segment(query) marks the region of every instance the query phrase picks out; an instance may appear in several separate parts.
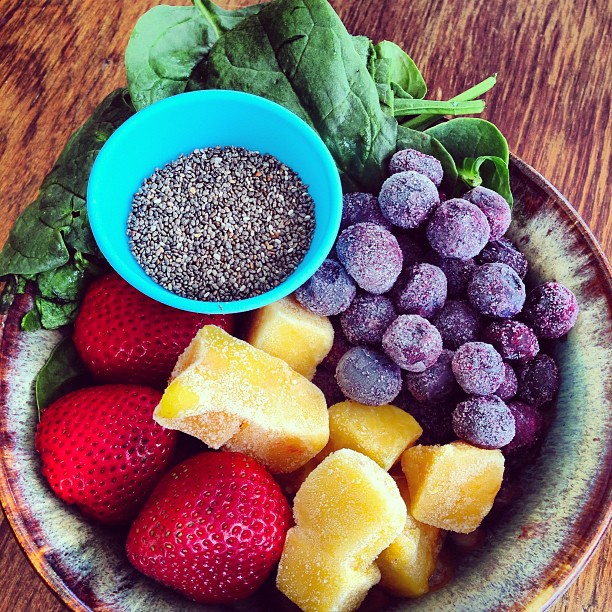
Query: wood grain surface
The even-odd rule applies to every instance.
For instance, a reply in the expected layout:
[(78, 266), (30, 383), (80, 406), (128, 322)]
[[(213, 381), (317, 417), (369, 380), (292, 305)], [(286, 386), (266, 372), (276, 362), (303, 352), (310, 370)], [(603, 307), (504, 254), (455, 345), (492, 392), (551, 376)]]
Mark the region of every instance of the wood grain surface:
[[(608, 0), (517, 0), (511, 3), (494, 0), (335, 0), (331, 1), (351, 32), (365, 34), (374, 39), (391, 39), (405, 48), (421, 69), (430, 87), (429, 97), (449, 97), (497, 71), (499, 83), (487, 97), (488, 105), (483, 116), (495, 122), (507, 137), (511, 150), (542, 173), (573, 203), (612, 259), (612, 216), (610, 212), (610, 183), (612, 179), (612, 3)], [(38, 187), (71, 134), (86, 119), (105, 94), (125, 83), (123, 56), (128, 37), (138, 16), (159, 0), (116, 0), (112, 2), (51, 0), (0, 0), (0, 245), (4, 240), (18, 213), (35, 197)], [(0, 514), (0, 612), (42, 611), (53, 612), (65, 609), (37, 576), (18, 546), (4, 517)], [(580, 578), (553, 608), (555, 612), (612, 610), (612, 537), (610, 533)], [(233, 0), (224, 6), (248, 4), (248, 0)]]

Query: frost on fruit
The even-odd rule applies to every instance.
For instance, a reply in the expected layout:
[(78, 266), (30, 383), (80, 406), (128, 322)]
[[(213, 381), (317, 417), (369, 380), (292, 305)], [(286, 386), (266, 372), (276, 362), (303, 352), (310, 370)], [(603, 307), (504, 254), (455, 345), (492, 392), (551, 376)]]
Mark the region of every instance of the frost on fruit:
[(310, 312), (303, 307), (293, 298), (288, 297), (261, 308), (255, 314), (248, 332), (247, 341), (254, 346), (286, 362), (296, 371), (311, 380), (319, 363), (325, 358), (331, 349), (334, 338), (334, 330), (328, 318)]
[(332, 405), (329, 410), (330, 439), (324, 449), (303, 466), (294, 472), (277, 477), (285, 493), (291, 496), (295, 494), (308, 476), (330, 453), (345, 448), (351, 449), (367, 456), (387, 471), (396, 463), (403, 451), (416, 443), (423, 431), (417, 421), (405, 411), (392, 405), (370, 406), (347, 400)]
[(410, 511), (415, 518), (421, 522), (447, 530), (463, 533), (469, 533), (475, 530), (491, 509), (495, 497), (501, 486), (504, 469), (504, 458), (500, 450), (485, 450), (463, 442), (455, 442), (442, 446), (415, 446), (404, 452), (401, 458), (402, 469), (407, 480), (410, 497)]
[(385, 470), (389, 470), (407, 448), (415, 444), (423, 430), (414, 418), (403, 410), (392, 405), (368, 406), (349, 400), (332, 405), (329, 410), (330, 428), (330, 446), (336, 450), (347, 448), (360, 452), (373, 460)]
[(255, 458), (274, 473), (290, 472), (297, 469), (318, 453), (328, 441), (329, 431), (327, 408), (324, 396), (318, 388), (279, 359), (231, 336), (216, 326), (204, 326), (178, 360), (171, 381), (154, 413), (155, 420), (164, 427), (179, 430), (198, 438), (212, 448), (239, 451)]
[(294, 515), (296, 526), (289, 530), (280, 562), (277, 578), (277, 588), (305, 612), (347, 611), (356, 609), (372, 586), (380, 580), (380, 573), (374, 562), (377, 556), (395, 540), (404, 527), (406, 520), (406, 508), (396, 485), (392, 478), (372, 460), (353, 450), (343, 449), (330, 454), (305, 480), (294, 500)]
[(396, 482), (407, 508), (407, 519), (403, 532), (380, 555), (376, 562), (381, 574), (380, 585), (399, 597), (407, 597), (414, 598), (423, 595), (429, 591), (429, 579), (435, 570), (438, 556), (443, 542), (444, 532), (436, 527), (424, 524), (416, 520), (409, 511), (410, 499), (405, 478), (397, 477)]
[(280, 485), (283, 491), (287, 497), (292, 499), (300, 488), (303, 483), (313, 470), (318, 467), (321, 462), (334, 450), (330, 441), (319, 453), (300, 468), (290, 473), (284, 474), (277, 474), (275, 478)]

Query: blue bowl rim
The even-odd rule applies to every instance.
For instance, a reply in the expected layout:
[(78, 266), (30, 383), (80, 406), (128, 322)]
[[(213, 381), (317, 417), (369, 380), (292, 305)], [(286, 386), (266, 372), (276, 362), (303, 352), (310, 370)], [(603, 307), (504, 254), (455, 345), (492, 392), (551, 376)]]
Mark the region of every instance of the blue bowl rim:
[[(336, 164), (330, 152), (318, 133), (294, 113), (277, 103), (257, 95), (233, 90), (210, 89), (181, 93), (156, 102), (137, 112), (117, 128), (100, 150), (93, 164), (87, 187), (87, 212), (92, 232), (98, 247), (110, 265), (123, 279), (142, 293), (163, 304), (186, 311), (206, 314), (237, 313), (255, 310), (287, 296), (306, 282), (318, 269), (332, 249), (340, 227), (342, 210), (342, 188)], [(330, 185), (336, 205), (330, 208), (328, 230), (309, 266), (302, 269), (298, 268), (279, 285), (268, 291), (250, 298), (227, 302), (201, 301), (180, 296), (164, 288), (147, 275), (143, 278), (134, 273), (133, 266), (140, 266), (135, 260), (126, 262), (116, 254), (111, 242), (107, 240), (103, 210), (97, 203), (96, 193), (103, 188), (100, 178), (104, 166), (112, 163), (113, 156), (123, 137), (141, 123), (185, 103), (187, 99), (192, 100), (198, 98), (216, 99), (222, 104), (230, 100), (270, 109), (285, 120), (295, 125), (311, 143), (322, 161), (322, 167), (328, 175)]]

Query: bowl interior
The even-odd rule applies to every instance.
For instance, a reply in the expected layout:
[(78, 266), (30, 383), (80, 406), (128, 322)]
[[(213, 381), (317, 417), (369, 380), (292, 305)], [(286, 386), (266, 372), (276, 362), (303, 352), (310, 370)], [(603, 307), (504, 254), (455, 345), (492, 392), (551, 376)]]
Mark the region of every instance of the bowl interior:
[[(461, 560), (449, 585), (418, 600), (389, 600), (376, 590), (364, 605), (364, 610), (407, 611), (468, 611), (543, 609), (560, 594), (586, 562), (609, 521), (612, 495), (609, 485), (612, 447), (610, 364), (612, 360), (612, 273), (596, 243), (571, 207), (547, 182), (516, 158), (511, 163), (511, 183), (516, 200), (511, 237), (520, 244), (531, 265), (530, 282), (554, 278), (575, 291), (581, 311), (578, 322), (565, 341), (557, 343), (555, 354), (562, 372), (562, 386), (556, 403), (554, 422), (545, 439), (542, 452), (520, 476), (522, 494), (490, 529), (482, 547)], [(4, 324), (1, 348), (0, 447), (0, 498), (12, 527), (35, 568), (73, 610), (105, 609), (130, 612), (138, 610), (173, 611), (214, 611), (222, 608), (194, 604), (138, 573), (127, 561), (124, 551), (125, 533), (95, 525), (54, 497), (40, 471), (40, 465), (34, 446), (36, 418), (32, 380), (60, 336), (48, 330), (24, 334), (18, 325), (27, 306), (28, 295), (17, 297)], [(272, 579), (252, 598), (223, 608), (237, 612), (274, 610), (292, 612), (296, 610), (274, 587)]]
[[(104, 146), (96, 159), (89, 180), (87, 198), (88, 213), (93, 233), (100, 249), (115, 270), (140, 291), (161, 302), (180, 309), (206, 313), (241, 312), (257, 308), (288, 295), (302, 284), (315, 272), (331, 249), (340, 225), (342, 195), (338, 171), (331, 155), (317, 133), (297, 116), (277, 104), (253, 95), (231, 91), (208, 90), (182, 94), (160, 101), (140, 111), (117, 129)], [(307, 186), (315, 204), (316, 227), (310, 248), (300, 265), (283, 283), (262, 295), (232, 302), (205, 302), (181, 297), (163, 288), (146, 275), (130, 251), (126, 228), (134, 194), (152, 173), (183, 154), (189, 154), (195, 149), (216, 146), (236, 146), (272, 155), (296, 171)]]

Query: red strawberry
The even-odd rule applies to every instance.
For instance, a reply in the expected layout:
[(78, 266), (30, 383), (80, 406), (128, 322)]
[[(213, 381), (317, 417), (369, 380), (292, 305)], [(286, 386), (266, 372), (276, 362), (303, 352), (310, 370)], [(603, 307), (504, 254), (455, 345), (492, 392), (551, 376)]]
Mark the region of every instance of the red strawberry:
[(159, 303), (139, 292), (116, 274), (112, 273), (95, 281), (88, 289), (75, 322), (73, 340), (76, 348), (81, 358), (95, 377), (103, 382), (119, 382), (148, 384), (160, 388), (164, 387), (178, 358), (202, 326), (209, 324), (218, 325), (229, 333), (233, 332), (234, 320), (233, 315), (207, 315), (182, 311)]
[(75, 504), (86, 515), (107, 524), (128, 523), (136, 515), (168, 466), (173, 454), (177, 433), (163, 428), (152, 419), (152, 412), (162, 396), (158, 390), (138, 385), (106, 385), (77, 390), (53, 402), (42, 414), (36, 433), (36, 448), (42, 458), (42, 472), (56, 495), (68, 504)]
[(138, 570), (195, 601), (206, 603), (226, 603), (247, 597), (260, 587), (280, 558), (291, 514), (288, 504), (278, 485), (269, 473), (253, 459), (240, 453), (228, 452), (206, 452), (195, 456), (178, 465), (161, 480), (132, 526), (128, 536), (126, 548), (129, 560)]

